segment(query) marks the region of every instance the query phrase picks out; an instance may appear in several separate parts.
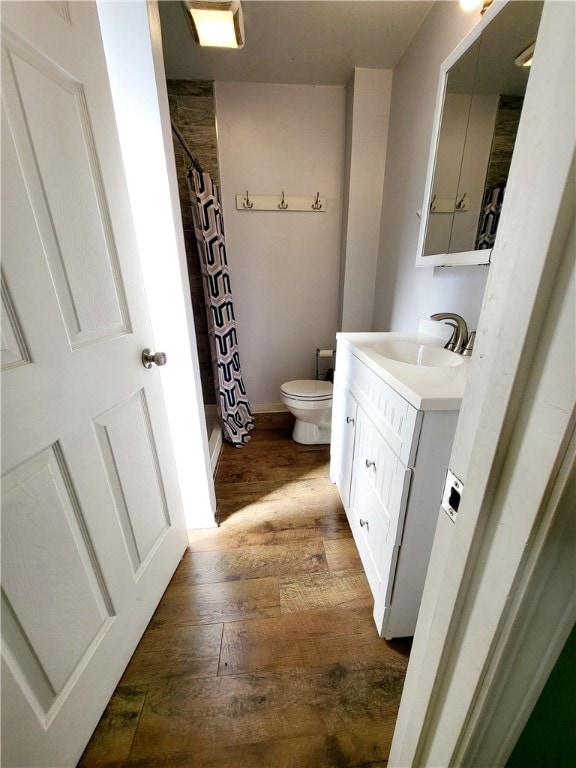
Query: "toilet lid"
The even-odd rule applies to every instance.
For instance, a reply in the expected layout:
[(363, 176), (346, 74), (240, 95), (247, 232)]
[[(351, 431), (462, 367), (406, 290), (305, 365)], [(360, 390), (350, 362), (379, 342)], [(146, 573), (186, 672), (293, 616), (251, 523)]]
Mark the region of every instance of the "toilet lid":
[(334, 385), (330, 382), (314, 380), (295, 380), (282, 384), (281, 388), (281, 392), (285, 395), (294, 399), (320, 401), (331, 400)]

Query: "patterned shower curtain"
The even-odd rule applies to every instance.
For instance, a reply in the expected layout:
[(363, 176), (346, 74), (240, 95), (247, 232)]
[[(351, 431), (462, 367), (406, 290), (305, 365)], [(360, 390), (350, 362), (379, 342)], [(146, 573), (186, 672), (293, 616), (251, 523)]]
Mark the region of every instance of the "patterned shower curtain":
[(500, 183), (486, 190), (480, 214), (479, 224), (475, 249), (490, 249), (494, 247), (495, 240), (506, 187), (506, 183)]
[(195, 233), (199, 251), (211, 349), (215, 372), (215, 381), (225, 439), (241, 448), (250, 438), (249, 432), (254, 428), (254, 421), (246, 394), (241, 372), (234, 313), (224, 236), (223, 219), (218, 187), (207, 173), (192, 166), (188, 172), (188, 182)]

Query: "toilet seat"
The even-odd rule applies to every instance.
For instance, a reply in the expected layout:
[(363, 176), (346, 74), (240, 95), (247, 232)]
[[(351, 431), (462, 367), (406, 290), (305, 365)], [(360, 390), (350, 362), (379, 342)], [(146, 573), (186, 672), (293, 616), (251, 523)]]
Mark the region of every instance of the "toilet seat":
[(280, 390), (283, 395), (297, 401), (320, 402), (331, 401), (333, 394), (333, 386), (331, 382), (316, 380), (294, 380), (282, 384)]

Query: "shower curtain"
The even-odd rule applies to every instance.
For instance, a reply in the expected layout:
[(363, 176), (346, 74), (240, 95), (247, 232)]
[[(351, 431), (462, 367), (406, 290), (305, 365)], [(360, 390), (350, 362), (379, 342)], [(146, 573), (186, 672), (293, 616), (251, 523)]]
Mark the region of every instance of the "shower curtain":
[(506, 187), (506, 183), (500, 183), (486, 190), (481, 210), (475, 250), (493, 248), (495, 241), (498, 226)]
[(225, 439), (240, 448), (250, 439), (249, 431), (254, 428), (254, 420), (246, 394), (241, 372), (234, 312), (226, 252), (221, 204), (218, 187), (208, 174), (195, 167), (191, 167), (187, 175), (195, 233), (200, 259), (209, 335), (214, 368), (216, 388)]

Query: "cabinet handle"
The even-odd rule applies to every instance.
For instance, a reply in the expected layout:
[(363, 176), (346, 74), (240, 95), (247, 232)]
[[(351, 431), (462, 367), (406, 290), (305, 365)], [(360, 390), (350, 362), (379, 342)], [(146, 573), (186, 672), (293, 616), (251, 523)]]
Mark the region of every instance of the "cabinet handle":
[(346, 420), (347, 423), (349, 424), (353, 424), (355, 423), (355, 419), (351, 417), (347, 417)]
[(365, 463), (367, 468), (374, 467), (375, 469), (376, 465), (375, 462), (371, 460), (368, 459), (367, 458)]
[(364, 527), (365, 525), (368, 529), (368, 521), (363, 519), (360, 519), (359, 521), (360, 527)]

